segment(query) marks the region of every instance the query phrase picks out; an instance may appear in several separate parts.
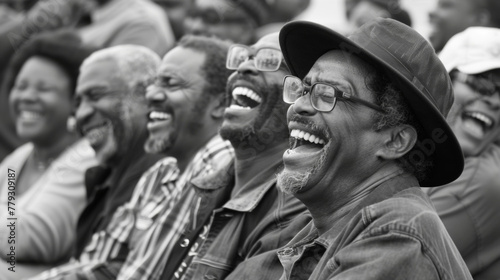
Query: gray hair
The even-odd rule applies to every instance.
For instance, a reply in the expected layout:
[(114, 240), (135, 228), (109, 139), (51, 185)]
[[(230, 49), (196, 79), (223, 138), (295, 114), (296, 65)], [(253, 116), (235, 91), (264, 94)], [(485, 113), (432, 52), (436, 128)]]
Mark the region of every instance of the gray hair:
[(113, 61), (116, 63), (118, 70), (115, 75), (124, 81), (128, 86), (132, 93), (144, 95), (146, 87), (154, 81), (161, 59), (158, 54), (146, 47), (137, 45), (119, 45), (97, 51), (90, 55), (82, 64), (81, 68), (83, 68), (90, 64), (102, 61)]

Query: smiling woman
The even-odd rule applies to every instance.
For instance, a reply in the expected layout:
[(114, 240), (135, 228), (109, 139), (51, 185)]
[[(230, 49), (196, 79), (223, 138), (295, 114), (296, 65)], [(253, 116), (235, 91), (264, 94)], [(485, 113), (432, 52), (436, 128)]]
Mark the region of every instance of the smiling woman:
[[(72, 101), (80, 64), (93, 50), (83, 46), (79, 38), (72, 33), (66, 32), (50, 33), (36, 37), (26, 43), (15, 55), (10, 62), (6, 79), (3, 88), (3, 94), (9, 94), (9, 103), (18, 136), (28, 142), (9, 155), (0, 165), (0, 170), (4, 171), (10, 168), (17, 173), (15, 184), (15, 215), (19, 223), (15, 242), (9, 244), (14, 245), (16, 260), (20, 262), (41, 263), (51, 264), (67, 257), (73, 244), (75, 223), (85, 203), (84, 172), (87, 168), (95, 164), (94, 154), (87, 142), (79, 141), (76, 134), (66, 127), (73, 110)], [(3, 171), (0, 175), (0, 207), (7, 210), (7, 174)], [(3, 226), (0, 230), (0, 244), (7, 244), (8, 234)], [(0, 255), (5, 257), (7, 247), (2, 245), (0, 249)], [(1, 212), (0, 219), (5, 222), (7, 213)]]

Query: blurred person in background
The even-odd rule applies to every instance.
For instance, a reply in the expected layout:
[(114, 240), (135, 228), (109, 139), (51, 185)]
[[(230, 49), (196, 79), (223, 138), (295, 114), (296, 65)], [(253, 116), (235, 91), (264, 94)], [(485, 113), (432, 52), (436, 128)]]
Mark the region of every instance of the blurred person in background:
[(131, 44), (145, 46), (155, 51), (158, 55), (162, 56), (174, 45), (175, 41), (174, 35), (172, 29), (165, 13), (159, 6), (149, 0), (91, 0), (96, 2), (97, 6), (85, 18), (87, 22), (77, 29), (85, 42), (96, 45), (101, 48), (114, 46), (124, 44)]
[[(57, 0), (41, 1), (37, 3), (33, 1), (12, 0), (7, 2), (19, 9), (17, 14), (2, 15), (2, 19), (3, 23), (0, 27), (0, 84), (3, 79), (5, 70), (13, 54), (28, 40), (33, 36), (37, 34), (66, 27), (75, 27), (83, 14), (88, 13), (92, 6), (92, 1), (82, 0), (67, 0), (63, 1)], [(8, 98), (9, 92), (3, 91), (0, 94), (0, 160), (24, 142), (16, 134), (13, 121), (9, 113), (8, 104)], [(7, 12), (12, 12), (15, 10), (10, 10)], [(24, 8), (25, 12), (21, 12)], [(13, 5), (15, 3), (19, 5)]]
[(399, 0), (362, 0), (350, 8), (349, 15), (347, 18), (349, 22), (353, 29), (356, 29), (367, 22), (373, 20), (378, 17), (389, 18), (396, 20), (407, 25), (411, 27), (412, 23), (409, 13), (400, 6)]
[(500, 28), (500, 1), (496, 0), (438, 0), (436, 8), (430, 12), (429, 17), (432, 31), (429, 36), (429, 39), (436, 52), (440, 52), (449, 39), (454, 35), (472, 26), (479, 26)]
[(451, 38), (440, 53), (440, 57), (448, 71), (453, 83), (455, 100), (447, 120), (460, 143), (465, 157), (465, 168), (461, 176), (455, 181), (439, 188), (426, 189), (449, 233), (465, 261), (474, 279), (498, 279), (500, 272), (500, 147), (493, 142), (500, 138), (500, 29), (483, 27), (471, 27)]
[(77, 128), (89, 141), (97, 156), (99, 166), (89, 169), (86, 173), (86, 182), (88, 204), (80, 216), (77, 226), (77, 240), (73, 254), (73, 258), (78, 258), (85, 247), (91, 243), (93, 234), (102, 230), (108, 226), (114, 213), (119, 206), (130, 200), (134, 188), (142, 174), (162, 157), (158, 155), (148, 154), (142, 149), (148, 136), (146, 126), (147, 120), (146, 115), (148, 111), (145, 97), (146, 87), (154, 81), (154, 74), (160, 62), (160, 57), (151, 50), (143, 46), (131, 45), (120, 45), (95, 52), (85, 60), (80, 69), (75, 100), (77, 106), (76, 111)]
[[(55, 264), (68, 258), (75, 239), (75, 228), (77, 219), (86, 203), (84, 176), (86, 169), (97, 164), (94, 153), (86, 140), (78, 140), (78, 136), (72, 129), (68, 130), (67, 123), (74, 110), (72, 105), (80, 64), (94, 49), (84, 46), (76, 34), (69, 32), (45, 33), (34, 37), (18, 50), (9, 64), (4, 87), (9, 93), (9, 104), (17, 135), (28, 143), (21, 146), (4, 159), (0, 166), (4, 171), (0, 176), (0, 204), (3, 209), (8, 210), (9, 201), (13, 202), (14, 213), (2, 212), (0, 217), (5, 221), (10, 217), (14, 216), (18, 218), (15, 254), (17, 261), (31, 263)], [(0, 227), (0, 250), (2, 258), (8, 258), (10, 243), (7, 242), (10, 232), (9, 227)], [(10, 178), (15, 178), (14, 185), (8, 182)], [(10, 185), (15, 186), (15, 192), (11, 190)], [(10, 200), (13, 195), (15, 200)]]
[(215, 36), (224, 40), (230, 40), (231, 42), (249, 45), (253, 44), (256, 40), (256, 32), (257, 28), (269, 22), (271, 14), (271, 10), (270, 6), (266, 0), (194, 0), (193, 4), (190, 8), (184, 21), (184, 30), (186, 34), (193, 34), (211, 36)]
[(351, 15), (353, 8), (362, 0), (344, 0), (344, 4), (345, 10), (346, 19), (349, 19)]
[(258, 28), (256, 32), (256, 38), (261, 38), (266, 35), (271, 33), (278, 32), (285, 23), (292, 20), (296, 18), (301, 14), (310, 6), (311, 0), (268, 0), (267, 2), (270, 6), (271, 14), (269, 19), (269, 23), (263, 26)]
[(153, 0), (156, 4), (163, 8), (163, 9), (167, 15), (169, 21), (176, 40), (178, 40), (185, 34), (184, 29), (184, 20), (186, 16), (187, 12), (192, 4), (193, 0)]

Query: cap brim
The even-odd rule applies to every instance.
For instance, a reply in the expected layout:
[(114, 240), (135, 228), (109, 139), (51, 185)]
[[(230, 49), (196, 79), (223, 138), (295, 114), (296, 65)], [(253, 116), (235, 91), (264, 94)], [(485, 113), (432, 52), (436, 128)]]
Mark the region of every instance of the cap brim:
[(453, 181), (461, 175), (464, 165), (464, 161), (462, 151), (457, 139), (441, 113), (412, 83), (391, 66), (359, 45), (340, 34), (321, 25), (310, 22), (295, 21), (287, 24), (280, 30), (280, 45), (286, 62), (292, 74), (302, 79), (305, 77), (314, 64), (316, 60), (329, 51), (334, 50), (341, 50), (355, 55), (368, 62), (376, 68), (384, 70), (400, 89), (414, 113), (426, 132), (425, 143), (430, 148), (426, 150), (433, 154), (434, 160), (433, 165), (426, 179), (420, 182), (420, 186), (427, 187), (440, 186)]

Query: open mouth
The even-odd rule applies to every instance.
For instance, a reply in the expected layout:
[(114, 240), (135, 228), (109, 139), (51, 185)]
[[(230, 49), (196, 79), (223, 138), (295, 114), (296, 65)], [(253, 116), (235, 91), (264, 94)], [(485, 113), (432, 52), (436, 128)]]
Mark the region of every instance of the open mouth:
[(258, 106), (262, 103), (262, 99), (256, 92), (251, 89), (244, 87), (235, 87), (232, 92), (233, 102), (230, 107), (231, 108), (242, 109), (252, 109)]
[(42, 114), (38, 112), (31, 111), (25, 110), (20, 110), (18, 116), (19, 119), (23, 121), (28, 121), (30, 122), (38, 120), (41, 118), (42, 118)]
[(82, 133), (92, 146), (97, 146), (100, 144), (99, 143), (103, 142), (111, 125), (108, 121), (102, 121), (89, 125), (83, 126), (81, 132), (82, 130)]
[(482, 136), (492, 129), (495, 124), (495, 122), (492, 118), (485, 114), (480, 112), (475, 111), (471, 112), (467, 111), (462, 114), (462, 117), (464, 124), (468, 129), (470, 131), (479, 136)]
[(308, 148), (311, 148), (317, 150), (317, 149), (321, 149), (326, 145), (327, 141), (320, 136), (312, 133), (297, 129), (292, 129), (290, 133), (290, 150), (295, 150), (296, 148), (308, 146)]
[(156, 111), (151, 111), (148, 116), (149, 120), (152, 121), (163, 121), (168, 120), (172, 118), (172, 115), (168, 113), (164, 112)]

